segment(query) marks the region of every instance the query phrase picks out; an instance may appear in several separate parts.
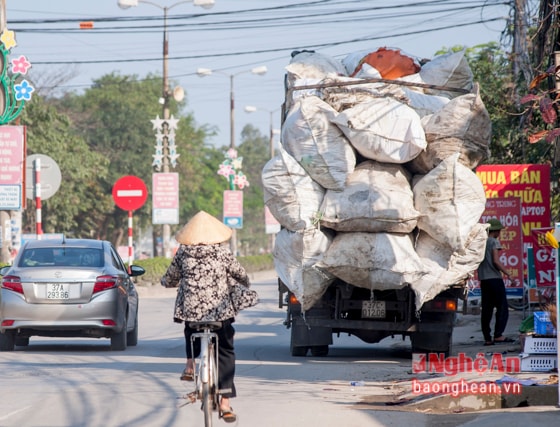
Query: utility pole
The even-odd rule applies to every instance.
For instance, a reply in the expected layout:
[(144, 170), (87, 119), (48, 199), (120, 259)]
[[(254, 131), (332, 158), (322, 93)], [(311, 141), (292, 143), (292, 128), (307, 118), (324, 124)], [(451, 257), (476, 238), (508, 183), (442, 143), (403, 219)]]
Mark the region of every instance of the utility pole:
[(527, 18), (527, 0), (515, 0), (514, 9), (513, 57), (512, 66), (512, 72), (515, 85), (515, 101), (518, 107), (520, 102), (519, 89), (520, 85), (519, 80), (520, 74), (523, 74), (526, 87), (533, 79), (533, 74), (529, 57), (528, 52), (527, 32), (529, 24)]
[[(11, 229), (5, 225), (10, 225), (10, 211), (4, 210), (0, 210), (0, 239), (1, 243), (0, 256), (0, 262), (7, 263), (10, 261), (10, 250), (9, 250), (11, 242)], [(0, 34), (3, 32), (7, 25), (6, 10), (6, 0), (0, 0)], [(0, 111), (5, 110), (4, 98), (0, 96)]]

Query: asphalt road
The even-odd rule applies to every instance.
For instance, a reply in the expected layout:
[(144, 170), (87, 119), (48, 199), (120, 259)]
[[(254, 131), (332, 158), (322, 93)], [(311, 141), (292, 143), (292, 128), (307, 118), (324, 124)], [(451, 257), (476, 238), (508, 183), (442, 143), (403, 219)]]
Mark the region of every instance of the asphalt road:
[[(289, 332), (283, 325), (284, 311), (278, 308), (276, 285), (272, 275), (261, 274), (253, 277), (253, 285), (260, 295), (260, 304), (241, 313), (236, 321), (237, 379), (238, 397), (231, 402), (238, 416), (237, 426), (253, 427), (316, 426), (326, 427), (401, 426), (459, 426), (506, 425), (511, 426), (557, 426), (560, 412), (554, 405), (462, 414), (433, 414), (424, 409), (420, 412), (395, 410), (384, 406), (384, 400), (392, 400), (410, 390), (411, 356), (408, 342), (399, 338), (387, 339), (378, 344), (368, 345), (353, 337), (337, 337), (327, 358), (292, 358), (289, 353)], [(181, 326), (172, 322), (174, 290), (141, 289), (139, 344), (122, 352), (109, 351), (109, 340), (32, 338), (29, 346), (0, 354), (0, 426), (29, 427), (42, 426), (97, 426), (101, 427), (134, 426), (203, 426), (203, 418), (198, 404), (179, 407), (185, 400), (181, 398), (191, 390), (189, 383), (178, 381), (184, 365), (184, 345)], [(465, 318), (457, 325), (455, 342), (459, 349), (477, 351), (480, 339), (476, 318)], [(363, 386), (352, 386), (351, 381), (363, 381)], [(216, 417), (215, 426), (227, 425)], [(515, 332), (515, 320), (509, 330)]]

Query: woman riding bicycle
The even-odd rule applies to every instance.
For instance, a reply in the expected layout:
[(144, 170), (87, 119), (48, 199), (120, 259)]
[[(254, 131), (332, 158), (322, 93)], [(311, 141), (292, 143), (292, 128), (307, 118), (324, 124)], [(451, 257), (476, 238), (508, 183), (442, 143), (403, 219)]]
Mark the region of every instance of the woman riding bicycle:
[(234, 382), (235, 368), (234, 331), (233, 325), (236, 312), (230, 296), (230, 287), (234, 281), (249, 288), (250, 282), (247, 273), (231, 252), (227, 243), (232, 235), (232, 230), (217, 219), (201, 210), (174, 236), (181, 245), (161, 281), (163, 287), (178, 287), (174, 311), (174, 322), (185, 322), (185, 338), (187, 359), (186, 366), (181, 376), (182, 380), (192, 381), (194, 377), (194, 360), (200, 354), (200, 343), (197, 339), (194, 344), (194, 355), (191, 350), (190, 339), (194, 330), (189, 327), (189, 322), (212, 321), (221, 321), (223, 326), (215, 331), (218, 336), (218, 388), (232, 390), (221, 394), (220, 415), (226, 422), (236, 422), (236, 416), (230, 405), (230, 398), (237, 397)]

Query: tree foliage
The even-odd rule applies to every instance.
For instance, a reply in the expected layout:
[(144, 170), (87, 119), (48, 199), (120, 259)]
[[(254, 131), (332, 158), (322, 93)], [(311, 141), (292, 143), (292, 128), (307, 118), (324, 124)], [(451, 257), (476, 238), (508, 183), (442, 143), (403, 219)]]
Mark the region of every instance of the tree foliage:
[[(21, 123), (27, 127), (28, 139), (28, 154), (41, 153), (52, 157), (59, 165), (62, 175), (62, 185), (56, 194), (42, 203), (44, 232), (58, 232), (77, 237), (90, 237), (110, 240), (117, 246), (122, 244), (128, 225), (126, 212), (115, 206), (112, 196), (112, 187), (117, 180), (126, 175), (138, 176), (145, 182), (150, 196), (142, 208), (134, 212), (134, 226), (145, 230), (152, 223), (152, 156), (155, 152), (156, 132), (150, 120), (162, 115), (159, 99), (162, 85), (161, 77), (153, 76), (140, 80), (135, 75), (129, 76), (112, 73), (101, 77), (82, 93), (67, 93), (59, 98), (37, 95), (26, 108)], [(216, 171), (223, 160), (228, 147), (218, 148), (208, 145), (206, 141), (212, 130), (205, 126), (197, 127), (191, 114), (180, 114), (184, 105), (172, 103), (170, 112), (179, 120), (175, 140), (180, 155), (176, 168), (170, 170), (179, 174), (179, 224), (171, 226), (172, 234), (200, 210), (204, 210), (220, 219), (223, 207), (223, 191), (228, 188), (226, 181)], [(265, 244), (262, 188), (260, 173), (267, 159), (266, 140), (256, 129), (250, 127), (242, 133), (243, 142), (239, 148), (241, 155), (245, 157), (244, 170), (252, 184), (245, 192), (245, 227), (239, 234), (245, 251), (253, 253)], [(32, 232), (35, 225), (35, 208), (33, 199), (24, 211), (23, 220), (26, 230)], [(161, 226), (154, 226), (154, 238), (161, 234)]]

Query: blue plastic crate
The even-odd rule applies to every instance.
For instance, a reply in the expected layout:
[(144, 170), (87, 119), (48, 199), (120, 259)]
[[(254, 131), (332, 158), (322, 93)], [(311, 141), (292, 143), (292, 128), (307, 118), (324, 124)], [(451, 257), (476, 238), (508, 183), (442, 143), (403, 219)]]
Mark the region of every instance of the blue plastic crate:
[(550, 317), (549, 312), (534, 312), (534, 334), (538, 335), (551, 336), (556, 336), (556, 330), (553, 326), (551, 320), (550, 322)]

